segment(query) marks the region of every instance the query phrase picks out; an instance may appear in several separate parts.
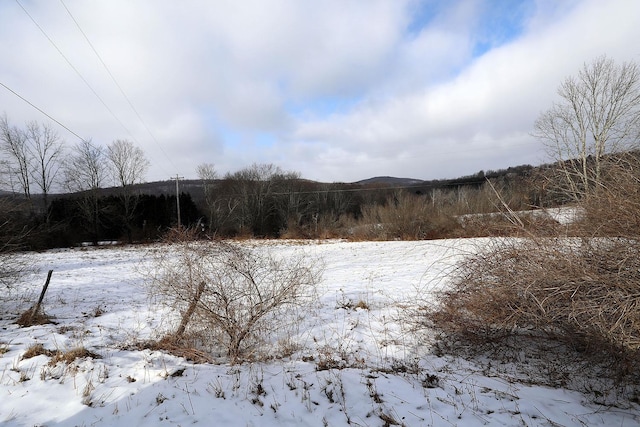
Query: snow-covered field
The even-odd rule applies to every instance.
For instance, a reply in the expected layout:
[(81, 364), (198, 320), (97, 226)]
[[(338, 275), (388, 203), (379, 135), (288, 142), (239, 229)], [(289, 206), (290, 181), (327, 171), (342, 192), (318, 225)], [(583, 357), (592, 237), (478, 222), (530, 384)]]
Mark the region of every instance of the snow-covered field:
[[(324, 266), (318, 301), (298, 314), (295, 326), (275, 330), (273, 338), (283, 347), (293, 348), (287, 357), (235, 366), (224, 364), (196, 364), (164, 352), (132, 349), (135, 342), (156, 338), (175, 327), (175, 316), (149, 299), (143, 276), (146, 247), (83, 248), (51, 251), (34, 255), (39, 273), (26, 278), (16, 291), (3, 298), (0, 325), (0, 426), (224, 426), (340, 426), (344, 425), (467, 426), (483, 425), (614, 426), (640, 425), (639, 407), (629, 402), (614, 407), (595, 404), (593, 395), (572, 390), (535, 385), (538, 381), (507, 374), (511, 368), (489, 369), (484, 361), (445, 354), (432, 348), (434, 338), (426, 331), (411, 334), (411, 308), (447, 283), (447, 275), (461, 256), (483, 245), (483, 239), (406, 242), (246, 242), (261, 250), (271, 250), (283, 256), (301, 250)], [(22, 328), (13, 323), (37, 298), (49, 268), (55, 270), (44, 303), (44, 311), (55, 319), (55, 324)], [(21, 357), (36, 343), (48, 350), (64, 351), (82, 347), (100, 356), (50, 365), (51, 356)]]

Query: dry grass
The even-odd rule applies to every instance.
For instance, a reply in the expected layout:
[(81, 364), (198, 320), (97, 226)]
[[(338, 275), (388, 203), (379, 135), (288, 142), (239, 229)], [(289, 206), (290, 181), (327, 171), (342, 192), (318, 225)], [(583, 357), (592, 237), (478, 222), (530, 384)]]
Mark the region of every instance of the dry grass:
[(509, 331), (515, 328), (540, 328), (565, 334), (585, 336), (596, 335), (605, 338), (613, 344), (632, 350), (640, 348), (640, 284), (640, 271), (638, 267), (640, 245), (630, 245), (629, 240), (609, 239), (593, 240), (571, 239), (528, 239), (519, 241), (502, 241), (491, 248), (467, 259), (460, 267), (452, 289), (443, 295), (442, 306), (435, 318), (442, 322), (464, 312), (464, 318), (454, 322), (456, 329), (485, 335), (493, 331)]
[(98, 359), (102, 357), (82, 347), (76, 347), (65, 351), (57, 350), (52, 350), (46, 349), (41, 343), (37, 343), (30, 346), (21, 357), (22, 360), (32, 358), (40, 355), (44, 355), (51, 358), (48, 365), (53, 366), (60, 362), (67, 364), (71, 363), (77, 359), (82, 358), (89, 358)]
[(603, 180), (600, 186), (594, 192), (584, 199), (581, 205), (584, 211), (582, 221), (576, 224), (577, 234), (589, 236), (608, 236), (640, 238), (640, 159), (635, 155), (617, 156), (614, 162), (607, 165), (603, 172)]
[(559, 229), (544, 227), (544, 232), (531, 233), (521, 224), (523, 239), (495, 239), (492, 244), (463, 261), (452, 278), (452, 286), (442, 294), (438, 305), (428, 313), (434, 323), (448, 334), (469, 339), (480, 345), (496, 339), (515, 335), (542, 334), (554, 339), (560, 339), (583, 354), (597, 356), (605, 355), (615, 362), (614, 371), (623, 376), (638, 371), (640, 351), (640, 195), (639, 162), (632, 156), (609, 165), (599, 188), (585, 198), (578, 207), (583, 210), (582, 219), (567, 230), (569, 234), (562, 236)]
[(457, 231), (455, 237), (462, 237), (466, 238), (479, 237), (518, 237), (541, 236), (552, 236), (557, 235), (561, 229), (561, 225), (547, 214), (539, 210), (528, 210), (517, 212), (497, 212), (486, 214), (477, 214), (460, 216), (458, 219), (461, 225), (461, 229)]
[(15, 323), (23, 327), (27, 327), (54, 323), (51, 317), (45, 314), (40, 311), (34, 314), (33, 312), (33, 308), (31, 308), (26, 311), (22, 313)]
[(373, 204), (363, 206), (361, 218), (358, 225), (352, 228), (351, 239), (358, 240), (406, 240), (433, 239), (447, 237), (451, 237), (460, 226), (451, 210), (447, 210), (433, 205), (426, 197), (404, 192), (398, 192), (387, 199), (383, 205)]
[(40, 355), (45, 355), (48, 357), (54, 356), (55, 352), (44, 348), (43, 344), (39, 343), (36, 343), (27, 348), (25, 352), (21, 357), (22, 360), (31, 358), (36, 357)]
[(61, 362), (65, 364), (70, 364), (77, 359), (88, 358), (96, 359), (100, 359), (102, 357), (95, 353), (90, 351), (83, 347), (77, 347), (64, 351), (55, 351), (48, 365), (53, 366)]
[(197, 363), (210, 363), (213, 361), (208, 353), (197, 348), (195, 343), (190, 342), (189, 336), (183, 336), (179, 338), (174, 335), (167, 335), (156, 341), (149, 341), (141, 343), (135, 348), (140, 349), (147, 349), (160, 351), (164, 351), (179, 357), (183, 357), (187, 360)]

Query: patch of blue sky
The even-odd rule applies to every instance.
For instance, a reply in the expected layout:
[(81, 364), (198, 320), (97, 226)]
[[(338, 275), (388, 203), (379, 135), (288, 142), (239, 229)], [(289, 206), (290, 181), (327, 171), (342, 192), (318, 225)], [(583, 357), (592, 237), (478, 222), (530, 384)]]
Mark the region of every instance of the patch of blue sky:
[(258, 150), (272, 147), (278, 141), (278, 137), (274, 134), (269, 132), (249, 131), (237, 129), (227, 126), (217, 125), (215, 131), (219, 137), (223, 142), (226, 150), (239, 151), (245, 152), (249, 148)]
[(278, 142), (278, 138), (275, 134), (268, 132), (252, 132), (250, 136), (253, 147), (254, 146), (257, 148), (269, 148), (274, 146)]
[(303, 102), (289, 102), (286, 106), (287, 112), (293, 117), (301, 119), (308, 119), (326, 117), (334, 114), (338, 114), (347, 112), (361, 101), (361, 97), (357, 96), (350, 97), (324, 96), (306, 100)]
[(245, 152), (248, 148), (257, 150), (271, 147), (278, 142), (279, 138), (278, 134), (273, 132), (256, 130), (248, 130), (239, 126), (232, 125), (220, 119), (212, 107), (203, 109), (207, 118), (206, 127), (208, 134), (212, 135), (214, 140), (219, 142), (224, 149), (230, 151)]
[(475, 59), (492, 49), (508, 43), (516, 39), (522, 35), (528, 21), (535, 11), (535, 0), (490, 0), (482, 3), (482, 6), (478, 9), (479, 13), (473, 37), (474, 45), (472, 55)]
[(207, 134), (209, 134), (211, 139), (222, 146), (226, 150), (230, 149), (231, 150), (241, 149), (243, 140), (242, 134), (223, 122), (223, 121), (219, 119), (214, 109), (205, 107), (203, 116), (207, 118), (205, 123)]
[(415, 36), (446, 13), (450, 9), (457, 7), (463, 2), (467, 1), (471, 2), (475, 14), (469, 22), (469, 32), (473, 46), (472, 53), (472, 58), (477, 58), (491, 49), (512, 41), (522, 34), (529, 19), (535, 11), (535, 0), (417, 0), (411, 2), (408, 11), (410, 18), (406, 32), (410, 36)]
[(410, 3), (408, 12), (410, 19), (407, 28), (407, 32), (409, 36), (414, 36), (418, 34), (435, 19), (442, 11), (446, 7), (450, 7), (454, 3), (450, 0), (416, 0)]
[(285, 95), (285, 100), (284, 109), (290, 118), (306, 120), (321, 118), (340, 113), (347, 112), (361, 101), (365, 94), (364, 88), (357, 88), (351, 87), (349, 90), (341, 92), (334, 88), (322, 92), (314, 95), (308, 94), (296, 94), (290, 87), (287, 79), (280, 79), (276, 81), (279, 92)]

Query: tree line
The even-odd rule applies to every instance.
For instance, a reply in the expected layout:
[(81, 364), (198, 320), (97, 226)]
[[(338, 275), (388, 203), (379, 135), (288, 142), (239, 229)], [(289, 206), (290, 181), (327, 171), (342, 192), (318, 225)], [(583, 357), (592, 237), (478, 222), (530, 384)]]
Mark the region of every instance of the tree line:
[[(319, 183), (303, 179), (299, 172), (285, 171), (273, 164), (256, 164), (219, 177), (213, 164), (205, 163), (197, 166), (198, 181), (184, 182), (182, 193), (177, 196), (170, 185), (158, 191), (153, 184), (144, 184), (149, 163), (142, 149), (127, 140), (115, 140), (104, 148), (87, 139), (69, 147), (50, 125), (30, 121), (21, 127), (10, 123), (5, 113), (0, 119), (0, 149), (3, 155), (0, 164), (0, 183), (7, 191), (3, 198), (4, 234), (16, 247), (37, 248), (74, 245), (83, 242), (97, 244), (102, 240), (133, 242), (155, 240), (178, 223), (177, 216), (181, 214), (181, 225), (197, 228), (209, 236), (228, 237), (240, 236), (263, 237), (345, 237), (359, 229), (358, 221), (382, 221), (371, 217), (372, 207), (406, 210), (407, 194), (416, 203), (431, 207), (430, 216), (452, 215), (492, 209), (490, 204), (481, 207), (476, 193), (487, 177), (484, 172), (455, 180), (426, 182), (402, 187), (374, 184)], [(491, 173), (504, 191), (521, 192), (529, 168), (520, 169), (515, 174), (510, 170)]]
[[(142, 149), (127, 140), (116, 140), (104, 147), (85, 140), (69, 147), (50, 125), (29, 121), (22, 127), (11, 124), (6, 115), (0, 117), (0, 183), (7, 191), (2, 200), (3, 231), (14, 245), (24, 235), (38, 236), (39, 245), (75, 244), (81, 241), (118, 240), (130, 242), (156, 238), (177, 224), (178, 211), (182, 214), (181, 225), (198, 228), (209, 236), (296, 237), (345, 237), (367, 230), (363, 238), (401, 238), (454, 237), (470, 234), (470, 230), (460, 231), (456, 218), (469, 214), (486, 213), (506, 209), (514, 211), (577, 202), (591, 194), (591, 189), (600, 185), (607, 164), (620, 153), (637, 149), (638, 109), (638, 69), (635, 63), (618, 64), (602, 56), (583, 68), (577, 77), (568, 77), (559, 88), (560, 100), (534, 122), (535, 135), (545, 144), (554, 163), (536, 167), (525, 165), (498, 171), (483, 171), (457, 179), (426, 181), (403, 185), (372, 183), (322, 183), (306, 180), (297, 172), (283, 170), (274, 164), (257, 164), (219, 176), (213, 164), (205, 163), (197, 166), (198, 181), (183, 182), (179, 211), (172, 185), (158, 192), (151, 183), (143, 185), (149, 164)], [(391, 232), (390, 221), (402, 222), (402, 231)], [(376, 237), (370, 227), (383, 231)]]
[(3, 155), (0, 164), (1, 185), (14, 197), (10, 198), (12, 223), (21, 222), (25, 228), (30, 228), (38, 236), (59, 232), (62, 224), (59, 217), (52, 223), (52, 200), (55, 194), (73, 194), (74, 206), (73, 217), (64, 218), (71, 221), (77, 216), (90, 230), (90, 240), (96, 244), (105, 218), (104, 212), (107, 208), (102, 189), (108, 187), (115, 189), (112, 198), (117, 201), (110, 204), (110, 218), (118, 221), (124, 229), (128, 239), (132, 240), (133, 222), (140, 197), (134, 192), (134, 186), (143, 181), (149, 163), (142, 149), (127, 140), (116, 140), (104, 147), (95, 144), (90, 140), (83, 140), (69, 148), (52, 126), (34, 121), (28, 122), (22, 127), (11, 124), (6, 114), (0, 117), (0, 149)]
[[(0, 170), (1, 183), (6, 190), (3, 213), (11, 221), (4, 221), (7, 236), (19, 236), (16, 227), (29, 231), (28, 238), (13, 238), (28, 248), (66, 246), (86, 242), (96, 244), (103, 239), (129, 242), (155, 240), (177, 223), (177, 198), (172, 185), (144, 183), (149, 163), (143, 151), (128, 140), (115, 140), (104, 148), (86, 140), (69, 147), (48, 124), (29, 122), (23, 127), (12, 125), (5, 114), (0, 120), (0, 147), (3, 154)], [(486, 201), (485, 181), (490, 178), (508, 195), (515, 209), (522, 209), (535, 191), (530, 185), (532, 167), (524, 166), (501, 171), (480, 172), (472, 176), (449, 180), (428, 181), (410, 185), (323, 183), (306, 180), (298, 172), (286, 171), (273, 164), (255, 164), (220, 177), (213, 164), (205, 163), (197, 167), (198, 180), (185, 181), (179, 198), (181, 225), (198, 228), (209, 236), (226, 237), (244, 236), (259, 237), (346, 237), (363, 228), (359, 222), (381, 222), (380, 210), (389, 209), (392, 216), (422, 204), (422, 213), (412, 212), (411, 216), (421, 215), (431, 217), (420, 221), (442, 222), (440, 217), (495, 210), (495, 202)], [(412, 236), (416, 238), (435, 235), (430, 232)]]

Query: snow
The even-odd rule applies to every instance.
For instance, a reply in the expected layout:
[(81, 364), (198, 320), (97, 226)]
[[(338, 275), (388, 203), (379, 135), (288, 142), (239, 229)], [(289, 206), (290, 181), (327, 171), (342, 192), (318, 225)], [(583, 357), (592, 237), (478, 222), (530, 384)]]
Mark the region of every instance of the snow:
[[(302, 250), (324, 267), (318, 301), (300, 311), (292, 325), (273, 331), (274, 349), (286, 345), (296, 349), (287, 356), (234, 366), (224, 363), (196, 364), (165, 352), (135, 349), (134, 343), (159, 337), (175, 326), (176, 315), (150, 298), (143, 278), (149, 246), (125, 246), (56, 250), (34, 254), (34, 265), (38, 269), (3, 300), (0, 339), (0, 424), (4, 426), (154, 426), (221, 425), (244, 426), (379, 426), (388, 425), (423, 426), (540, 425), (580, 426), (584, 425), (627, 426), (640, 424), (639, 408), (629, 401), (616, 407), (600, 405), (585, 391), (539, 385), (535, 381), (509, 374), (511, 366), (488, 370), (482, 361), (434, 352), (430, 332), (411, 333), (411, 309), (419, 302), (431, 301), (435, 292), (447, 285), (447, 275), (461, 258), (488, 243), (483, 239), (409, 242), (324, 242), (250, 241), (243, 244), (285, 256)], [(44, 303), (44, 310), (57, 323), (21, 328), (14, 320), (37, 299), (48, 269), (55, 270)], [(67, 350), (81, 346), (101, 356), (52, 365), (47, 355), (21, 359), (26, 350), (38, 342), (50, 350)]]
[(548, 215), (548, 216), (562, 225), (568, 225), (577, 222), (584, 213), (580, 208), (576, 207), (572, 207), (568, 206), (569, 207), (547, 208), (542, 209), (532, 212), (543, 212)]

